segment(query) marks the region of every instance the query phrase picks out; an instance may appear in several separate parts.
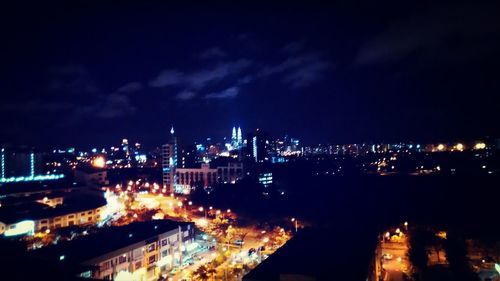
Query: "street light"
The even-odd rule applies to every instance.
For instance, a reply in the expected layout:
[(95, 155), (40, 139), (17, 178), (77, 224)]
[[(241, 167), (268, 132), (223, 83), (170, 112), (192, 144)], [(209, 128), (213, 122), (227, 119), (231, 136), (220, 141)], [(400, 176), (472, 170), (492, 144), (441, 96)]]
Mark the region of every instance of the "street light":
[(227, 213), (231, 213), (231, 209), (227, 209)]
[(206, 211), (204, 212), (205, 214), (205, 220), (207, 217), (207, 210), (205, 209), (201, 206), (197, 209), (201, 212)]
[(297, 234), (298, 228), (298, 219), (294, 218), (292, 218), (291, 221), (292, 222), (296, 223), (295, 224), (295, 231)]
[(406, 221), (405, 220), (404, 225), (406, 230), (408, 230), (408, 222)]

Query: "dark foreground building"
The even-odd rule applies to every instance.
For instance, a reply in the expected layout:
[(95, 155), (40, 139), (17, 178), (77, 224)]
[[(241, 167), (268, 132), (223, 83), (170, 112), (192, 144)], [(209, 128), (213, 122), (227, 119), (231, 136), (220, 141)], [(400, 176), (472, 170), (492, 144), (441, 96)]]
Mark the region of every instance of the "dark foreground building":
[(356, 230), (347, 228), (343, 230), (335, 229), (303, 229), (292, 239), (243, 278), (244, 281), (358, 281), (369, 280), (373, 249), (375, 249), (376, 240), (372, 234), (362, 230), (362, 228)]

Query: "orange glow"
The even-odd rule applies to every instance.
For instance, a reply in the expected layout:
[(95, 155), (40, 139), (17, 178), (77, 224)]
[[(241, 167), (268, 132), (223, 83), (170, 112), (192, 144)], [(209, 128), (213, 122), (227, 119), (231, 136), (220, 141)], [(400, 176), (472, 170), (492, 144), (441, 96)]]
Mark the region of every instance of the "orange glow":
[(103, 156), (99, 156), (95, 158), (94, 158), (92, 162), (92, 165), (97, 168), (104, 168), (106, 165), (106, 161)]

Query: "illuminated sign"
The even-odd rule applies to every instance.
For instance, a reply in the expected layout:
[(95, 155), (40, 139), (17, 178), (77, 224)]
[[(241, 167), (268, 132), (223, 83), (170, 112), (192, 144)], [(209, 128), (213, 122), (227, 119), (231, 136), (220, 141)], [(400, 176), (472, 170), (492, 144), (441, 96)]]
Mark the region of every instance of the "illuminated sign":
[(52, 174), (48, 175), (45, 175), (27, 176), (4, 178), (0, 178), (0, 182), (2, 183), (19, 182), (40, 181), (49, 180), (55, 180), (59, 179), (64, 178), (64, 174)]

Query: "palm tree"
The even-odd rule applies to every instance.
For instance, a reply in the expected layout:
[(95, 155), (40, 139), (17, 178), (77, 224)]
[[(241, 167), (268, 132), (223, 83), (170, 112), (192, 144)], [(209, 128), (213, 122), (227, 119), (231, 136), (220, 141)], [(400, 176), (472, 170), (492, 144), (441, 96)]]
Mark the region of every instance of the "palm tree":
[(209, 280), (209, 269), (204, 265), (202, 265), (196, 269), (193, 273), (193, 275), (197, 277), (198, 280), (206, 281)]

